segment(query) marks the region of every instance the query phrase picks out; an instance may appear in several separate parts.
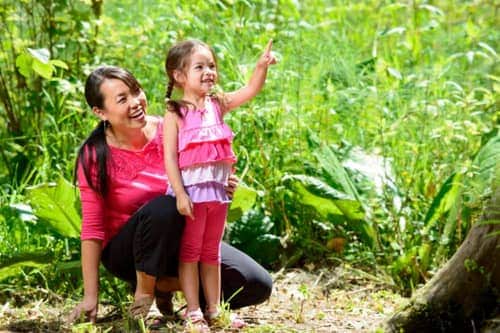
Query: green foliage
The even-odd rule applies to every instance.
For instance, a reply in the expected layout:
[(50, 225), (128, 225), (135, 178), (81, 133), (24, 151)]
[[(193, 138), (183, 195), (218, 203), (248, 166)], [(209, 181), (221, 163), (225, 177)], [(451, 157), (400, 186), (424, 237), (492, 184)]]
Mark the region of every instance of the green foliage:
[(75, 147), (79, 144), (81, 135), (89, 129), (81, 127), (81, 82), (83, 70), (82, 64), (91, 63), (95, 47), (95, 37), (97, 26), (92, 9), (85, 1), (68, 1), (64, 0), (28, 2), (7, 0), (2, 2), (0, 30), (3, 37), (0, 44), (0, 113), (4, 130), (0, 131), (0, 177), (2, 184), (12, 184), (18, 188), (25, 180), (31, 184), (51, 180), (61, 173), (70, 179), (72, 164), (66, 162), (72, 159)]
[(240, 249), (260, 263), (265, 266), (271, 266), (277, 263), (280, 259), (280, 255), (282, 252), (280, 237), (275, 234), (274, 228), (275, 226), (273, 222), (259, 210), (250, 210), (244, 214), (240, 220), (236, 223), (232, 223), (229, 227), (228, 237), (230, 238), (232, 245)]
[(27, 189), (27, 197), (31, 204), (35, 215), (41, 222), (45, 223), (61, 236), (64, 237), (78, 238), (80, 236), (81, 222), (80, 214), (77, 205), (78, 201), (76, 188), (61, 176), (56, 184), (43, 184)]
[(448, 212), (456, 204), (461, 188), (461, 182), (462, 176), (459, 174), (453, 174), (445, 181), (442, 187), (436, 196), (433, 200), (424, 220), (425, 227), (422, 233), (425, 235), (429, 233), (430, 229), (432, 229), (439, 218)]
[[(199, 38), (213, 46), (218, 59), (221, 89), (227, 92), (241, 87), (249, 77), (256, 60), (267, 40), (272, 37), (279, 63), (270, 69), (265, 89), (253, 100), (226, 117), (236, 135), (234, 147), (238, 157), (238, 168), (246, 186), (238, 188), (229, 215), (229, 240), (266, 265), (296, 264), (332, 258), (385, 266), (399, 286), (407, 292), (423, 281), (457, 248), (481, 210), (484, 196), (488, 194), (499, 159), (498, 112), (498, 28), (493, 2), (415, 1), (411, 3), (368, 0), (359, 2), (317, 1), (164, 1), (4, 1), (0, 10), (0, 189), (0, 253), (11, 253), (14, 258), (46, 248), (63, 264), (78, 260), (78, 212), (73, 191), (65, 179), (72, 179), (76, 149), (97, 121), (85, 106), (82, 87), (86, 74), (100, 64), (120, 65), (134, 72), (148, 95), (149, 113), (162, 115), (166, 82), (163, 66), (166, 50), (178, 39)], [(11, 283), (26, 283), (29, 279), (10, 276)], [(22, 270), (29, 273), (43, 268), (23, 265)], [(71, 273), (62, 269), (47, 275), (57, 282), (59, 272)], [(38, 283), (40, 274), (26, 275)], [(328, 246), (340, 239), (343, 246)], [(57, 181), (56, 187), (45, 185)]]
[(248, 187), (243, 185), (239, 185), (234, 194), (230, 207), (227, 218), (227, 222), (232, 222), (237, 220), (241, 218), (244, 212), (250, 210), (255, 203), (257, 195), (256, 191)]
[(491, 138), (480, 150), (475, 157), (472, 164), (471, 169), (474, 174), (474, 181), (472, 184), (477, 192), (478, 193), (483, 193), (490, 185), (496, 175), (495, 173), (500, 169), (500, 133), (497, 133), (497, 135)]
[(21, 74), (27, 79), (31, 78), (37, 74), (43, 78), (48, 80), (51, 79), (57, 67), (67, 70), (68, 68), (67, 64), (60, 60), (53, 60), (49, 59), (50, 55), (49, 51), (46, 49), (33, 49), (27, 48), (28, 52), (20, 54), (16, 59), (16, 66)]
[(12, 276), (18, 275), (21, 269), (29, 267), (30, 268), (43, 268), (54, 259), (51, 253), (43, 252), (28, 252), (24, 253), (18, 253), (14, 256), (7, 258), (2, 258), (2, 261), (0, 263), (0, 281), (4, 280)]
[[(462, 239), (456, 235), (463, 226), (472, 224), (471, 216), (464, 213), (471, 204), (471, 191), (465, 189), (475, 189), (473, 197), (477, 200), (485, 195), (494, 186), (493, 181), (500, 156), (498, 136), (494, 136), (479, 150), (472, 164), (469, 178), (464, 178), (463, 174), (455, 173), (446, 180), (432, 202), (426, 215), (420, 235), (412, 240), (413, 247), (409, 251), (405, 251), (390, 267), (396, 277), (404, 276), (400, 283), (410, 286), (414, 286), (421, 280), (421, 276), (434, 264), (438, 264), (445, 259), (447, 254), (459, 245)], [(478, 186), (481, 190), (476, 193)], [(468, 200), (467, 206), (463, 204)], [(441, 224), (437, 225), (441, 220)]]

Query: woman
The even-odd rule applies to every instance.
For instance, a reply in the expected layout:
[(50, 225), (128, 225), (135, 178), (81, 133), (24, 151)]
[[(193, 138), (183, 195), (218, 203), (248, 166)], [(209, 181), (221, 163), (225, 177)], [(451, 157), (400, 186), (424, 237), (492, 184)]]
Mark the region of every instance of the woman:
[[(84, 297), (70, 315), (69, 320), (74, 321), (84, 313), (87, 319), (94, 322), (96, 318), (98, 305), (98, 269), (100, 261), (114, 275), (130, 283), (135, 288), (134, 301), (129, 310), (131, 317), (146, 319), (151, 324), (158, 324), (159, 314), (154, 312), (154, 301), (163, 315), (173, 315), (171, 292), (180, 289), (177, 277), (178, 263), (178, 248), (184, 225), (184, 218), (177, 212), (175, 199), (165, 195), (168, 186), (163, 159), (163, 147), (162, 118), (147, 115), (147, 99), (139, 83), (133, 75), (122, 68), (105, 66), (93, 71), (87, 79), (85, 87), (85, 98), (100, 122), (83, 144), (78, 153), (76, 175), (81, 195), (82, 209), (81, 254), (84, 289)], [(269, 297), (273, 283), (268, 273), (248, 256), (226, 244), (222, 244), (221, 252), (222, 296), (229, 300), (232, 309), (261, 303)], [(238, 180), (233, 177), (227, 190), (231, 195)]]

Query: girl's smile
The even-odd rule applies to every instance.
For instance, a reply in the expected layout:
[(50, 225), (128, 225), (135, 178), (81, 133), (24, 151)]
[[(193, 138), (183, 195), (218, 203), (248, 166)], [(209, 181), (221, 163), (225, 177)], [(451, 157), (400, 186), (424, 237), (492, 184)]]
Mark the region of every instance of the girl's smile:
[(218, 75), (215, 61), (211, 52), (207, 49), (203, 47), (197, 47), (191, 55), (189, 63), (182, 77), (179, 77), (178, 81), (182, 84), (184, 92), (184, 98), (188, 100), (203, 97), (210, 93), (215, 86), (217, 82)]

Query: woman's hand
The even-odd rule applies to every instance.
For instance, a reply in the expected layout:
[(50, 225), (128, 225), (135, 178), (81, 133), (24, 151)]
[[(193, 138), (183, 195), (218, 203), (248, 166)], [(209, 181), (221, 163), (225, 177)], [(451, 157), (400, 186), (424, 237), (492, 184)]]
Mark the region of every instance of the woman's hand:
[(239, 178), (235, 175), (233, 174), (229, 176), (227, 186), (224, 187), (226, 192), (227, 196), (232, 199), (235, 191), (239, 184)]
[(84, 297), (84, 298), (72, 311), (68, 317), (67, 322), (72, 323), (79, 320), (85, 314), (85, 320), (90, 322), (95, 323), (97, 315), (98, 307), (98, 303), (97, 298)]
[(176, 196), (176, 201), (177, 209), (181, 215), (187, 216), (191, 218), (192, 219), (194, 219), (193, 208), (193, 204), (190, 199), (186, 192), (184, 193), (179, 196)]

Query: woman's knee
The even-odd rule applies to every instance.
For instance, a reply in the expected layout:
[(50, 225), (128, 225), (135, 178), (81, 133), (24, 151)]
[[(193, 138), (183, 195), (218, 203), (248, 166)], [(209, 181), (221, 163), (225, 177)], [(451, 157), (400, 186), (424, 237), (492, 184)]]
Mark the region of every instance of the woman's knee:
[(177, 211), (175, 198), (170, 196), (162, 195), (155, 198), (150, 201), (143, 207), (144, 213), (154, 223), (175, 223), (184, 222), (183, 216)]
[(165, 234), (166, 233), (178, 234), (178, 238), (182, 235), (182, 231), (185, 223), (184, 218), (177, 210), (176, 205), (175, 198), (170, 196), (162, 195), (153, 199), (141, 208), (141, 223), (148, 225), (147, 228), (153, 233)]
[(257, 305), (262, 303), (269, 299), (272, 289), (272, 283), (268, 283), (264, 281), (258, 280), (253, 281), (249, 281), (240, 286), (238, 289), (233, 288), (229, 288), (223, 285), (224, 299), (229, 300), (230, 306), (232, 309), (236, 309), (249, 306)]
[(265, 274), (261, 274), (257, 277), (253, 277), (253, 279), (247, 282), (247, 289), (254, 291), (255, 298), (253, 298), (253, 305), (262, 303), (270, 298), (272, 292), (273, 282), (271, 276), (266, 272)]

